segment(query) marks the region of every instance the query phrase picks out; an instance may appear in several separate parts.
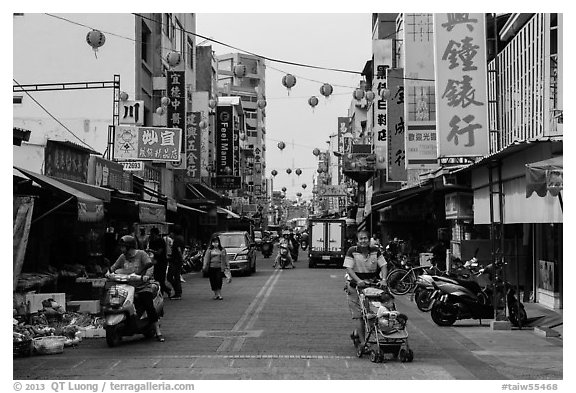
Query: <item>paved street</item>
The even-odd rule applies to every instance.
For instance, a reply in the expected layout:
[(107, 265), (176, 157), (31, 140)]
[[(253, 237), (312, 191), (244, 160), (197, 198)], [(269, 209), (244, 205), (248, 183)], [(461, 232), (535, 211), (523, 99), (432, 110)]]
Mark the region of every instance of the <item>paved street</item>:
[(232, 284), (224, 284), (222, 301), (213, 301), (208, 280), (196, 273), (185, 276), (183, 301), (166, 301), (162, 328), (167, 342), (146, 341), (139, 336), (127, 340), (118, 348), (108, 348), (104, 339), (86, 339), (76, 348), (66, 348), (64, 354), (14, 359), (14, 379), (112, 379), (161, 380), (288, 379), (350, 379), (485, 380), (562, 379), (562, 340), (539, 337), (531, 331), (492, 331), (485, 320), (481, 326), (477, 321), (458, 322), (454, 327), (439, 328), (431, 320), (429, 314), (420, 312), (407, 296), (397, 298), (397, 308), (407, 314), (410, 345), (415, 354), (413, 363), (404, 363), (391, 359), (384, 363), (371, 363), (367, 357), (357, 359), (349, 335), (352, 328), (343, 287), (343, 270), (332, 268), (309, 269), (302, 253), (295, 270), (276, 271), (271, 268), (272, 260), (259, 257), (256, 275), (246, 277), (234, 277)]

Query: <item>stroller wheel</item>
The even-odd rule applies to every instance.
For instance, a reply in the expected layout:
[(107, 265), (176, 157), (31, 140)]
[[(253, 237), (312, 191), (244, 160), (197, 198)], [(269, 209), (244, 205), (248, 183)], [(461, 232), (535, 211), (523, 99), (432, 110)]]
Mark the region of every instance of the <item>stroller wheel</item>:
[(357, 345), (356, 348), (356, 356), (359, 358), (361, 358), (364, 353), (364, 349), (363, 346), (359, 345)]
[(398, 354), (399, 360), (402, 362), (406, 362), (407, 360), (408, 353), (406, 349), (402, 348), (401, 348)]
[(407, 353), (407, 360), (408, 362), (412, 362), (414, 358), (414, 353), (410, 348)]
[(370, 360), (371, 362), (376, 363), (380, 361), (380, 355), (379, 351), (375, 350), (371, 350), (370, 355)]

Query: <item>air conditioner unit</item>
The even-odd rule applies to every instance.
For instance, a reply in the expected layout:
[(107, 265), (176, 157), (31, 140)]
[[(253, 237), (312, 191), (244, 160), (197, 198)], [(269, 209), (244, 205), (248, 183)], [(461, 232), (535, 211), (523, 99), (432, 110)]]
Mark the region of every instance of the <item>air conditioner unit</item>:
[(457, 180), (456, 176), (452, 175), (443, 175), (443, 184), (444, 186), (451, 185), (457, 185)]

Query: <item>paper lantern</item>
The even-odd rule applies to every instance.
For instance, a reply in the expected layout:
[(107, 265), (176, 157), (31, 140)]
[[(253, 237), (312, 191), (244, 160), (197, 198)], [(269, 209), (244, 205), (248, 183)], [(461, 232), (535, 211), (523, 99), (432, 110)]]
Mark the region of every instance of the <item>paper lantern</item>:
[(257, 102), (257, 104), (258, 108), (263, 109), (266, 107), (267, 103), (265, 99), (259, 99)]
[(319, 100), (318, 99), (316, 96), (313, 96), (308, 99), (308, 104), (313, 108), (318, 105)]
[(286, 168), (286, 173), (289, 174), (293, 173), (292, 172), (292, 171), (289, 167), (287, 170)]
[(279, 173), (275, 170), (272, 170), (271, 173), (273, 177), (274, 175), (274, 177)]
[(307, 188), (307, 186), (304, 182), (304, 184), (302, 184), (302, 188), (305, 189)]
[(320, 89), (320, 93), (327, 98), (331, 95), (333, 91), (333, 87), (330, 84), (326, 83), (322, 85)]
[(302, 170), (300, 169), (296, 169), (295, 173), (299, 176), (302, 174)]
[(208, 122), (205, 120), (201, 120), (199, 123), (199, 128), (202, 129), (206, 129), (208, 126)]
[(128, 93), (127, 93), (123, 91), (122, 91), (119, 96), (120, 100), (122, 101), (126, 101), (130, 98), (129, 97)]
[(161, 116), (164, 115), (165, 111), (164, 107), (161, 106), (156, 109), (156, 113)]
[(181, 54), (178, 52), (177, 52), (171, 51), (173, 52), (169, 52), (166, 56), (166, 60), (168, 64), (171, 68), (175, 67), (180, 64), (181, 60)]
[(315, 156), (319, 156), (320, 152), (321, 151), (317, 148), (314, 148), (313, 151), (313, 155)]
[(354, 90), (353, 94), (353, 98), (358, 101), (362, 100), (365, 96), (365, 91), (362, 89), (358, 88)]
[(386, 99), (386, 100), (390, 98), (391, 94), (390, 90), (386, 88), (384, 88), (380, 90), (380, 96), (382, 99)]
[(238, 65), (234, 66), (233, 72), (236, 77), (238, 78), (242, 78), (246, 75), (247, 71), (246, 66), (242, 64), (236, 64)]
[(286, 146), (284, 142), (279, 142), (277, 146), (278, 146), (278, 148), (282, 151), (285, 147)]
[(284, 192), (288, 191), (287, 190), (287, 188), (286, 187), (282, 187), (281, 191), (282, 190)]
[(217, 99), (213, 99), (215, 98), (208, 100), (208, 105), (210, 109), (215, 109), (217, 105), (218, 102)]
[(371, 91), (367, 91), (365, 96), (367, 101), (370, 102), (372, 102), (375, 98), (375, 94), (374, 92), (370, 90)]
[(161, 105), (166, 107), (167, 106), (170, 104), (170, 98), (168, 97), (162, 97), (161, 100)]
[(295, 195), (298, 197), (302, 197), (302, 193), (300, 192), (299, 192)]
[(104, 45), (106, 39), (104, 34), (100, 31), (95, 29), (87, 33), (86, 39), (87, 43), (91, 46), (94, 51), (96, 57), (96, 53), (100, 47)]
[(288, 96), (289, 94), (291, 89), (296, 83), (296, 78), (291, 74), (286, 74), (282, 79), (282, 85), (286, 87), (287, 88)]
[(318, 168), (317, 171), (317, 173), (321, 174), (323, 171), (323, 169), (322, 168)]

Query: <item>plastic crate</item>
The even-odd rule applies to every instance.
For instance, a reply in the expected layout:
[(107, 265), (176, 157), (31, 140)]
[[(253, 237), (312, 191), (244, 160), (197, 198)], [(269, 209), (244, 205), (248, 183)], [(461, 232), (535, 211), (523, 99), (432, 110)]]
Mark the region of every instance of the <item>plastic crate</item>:
[(32, 345), (32, 339), (28, 339), (28, 340), (17, 341), (13, 341), (13, 357), (27, 357), (31, 355), (33, 346)]
[(44, 337), (40, 337), (33, 339), (33, 346), (34, 350), (37, 354), (44, 355), (58, 354), (63, 353), (64, 344), (67, 338), (63, 336), (48, 336)]

